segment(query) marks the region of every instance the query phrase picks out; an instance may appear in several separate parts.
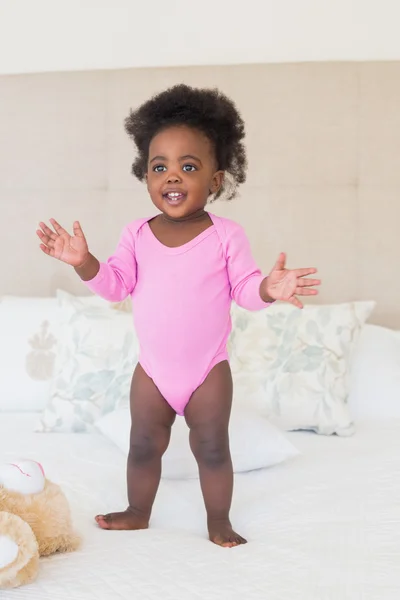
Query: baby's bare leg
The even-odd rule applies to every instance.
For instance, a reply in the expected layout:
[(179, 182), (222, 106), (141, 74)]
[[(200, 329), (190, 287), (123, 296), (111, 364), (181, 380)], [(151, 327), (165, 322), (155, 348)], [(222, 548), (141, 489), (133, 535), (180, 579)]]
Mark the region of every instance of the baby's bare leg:
[(102, 529), (134, 530), (147, 528), (149, 523), (152, 508), (161, 477), (161, 459), (169, 444), (171, 428), (176, 416), (175, 412), (164, 399), (153, 382), (146, 374), (139, 364), (133, 376), (131, 387), (131, 416), (132, 420), (130, 446), (127, 468), (128, 499), (129, 505), (126, 511), (97, 516), (96, 521)]
[(232, 399), (232, 380), (229, 364), (225, 361), (216, 365), (209, 374), (205, 381), (194, 393), (185, 410), (185, 417), (190, 430), (190, 443), (199, 467), (200, 481), (207, 513), (209, 537), (211, 541), (221, 546), (230, 547), (246, 543), (246, 540), (236, 533), (232, 528), (229, 516), (233, 490), (233, 470), (229, 447), (229, 440), (228, 429)]

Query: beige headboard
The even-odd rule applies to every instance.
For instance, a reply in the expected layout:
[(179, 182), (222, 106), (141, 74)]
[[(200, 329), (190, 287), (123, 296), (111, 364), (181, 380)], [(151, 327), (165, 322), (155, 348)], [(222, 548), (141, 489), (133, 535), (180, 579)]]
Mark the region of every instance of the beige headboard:
[(318, 302), (338, 302), (356, 299), (375, 299), (379, 303), (371, 321), (400, 328), (400, 116), (400, 63), (315, 63), (311, 64), (131, 70), (13, 76), (0, 77), (0, 178), (2, 275), (0, 279), (0, 294), (52, 295), (57, 287), (84, 294), (85, 290), (71, 269), (41, 254), (35, 234), (37, 222), (53, 216), (70, 229), (73, 220), (80, 219), (93, 251), (103, 260), (114, 249), (122, 226), (131, 219), (153, 213), (144, 188), (129, 174), (134, 150), (124, 131), (123, 121), (129, 110), (155, 92), (180, 81), (199, 86), (217, 86), (233, 97), (246, 119), (249, 163), (248, 181), (237, 200), (213, 205), (211, 210), (240, 221), (246, 228), (260, 266), (267, 272), (281, 249), (288, 253), (289, 266), (318, 266), (324, 284)]

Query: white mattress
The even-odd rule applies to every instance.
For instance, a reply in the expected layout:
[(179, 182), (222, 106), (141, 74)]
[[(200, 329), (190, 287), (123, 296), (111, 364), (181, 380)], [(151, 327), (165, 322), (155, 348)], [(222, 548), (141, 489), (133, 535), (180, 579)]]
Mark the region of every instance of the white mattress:
[(207, 600), (343, 600), (399, 600), (400, 589), (400, 421), (361, 426), (353, 438), (325, 438), (305, 433), (293, 433), (288, 436), (302, 452), (301, 456), (287, 464), (237, 477), (232, 516), (235, 528), (249, 540), (247, 546), (224, 550), (207, 541), (201, 493), (196, 481), (182, 482), (162, 481), (155, 507), (151, 530), (141, 532), (107, 532), (99, 530), (92, 519), (95, 513), (125, 508), (125, 460), (118, 450), (99, 435), (32, 434), (32, 416), (0, 415), (0, 460), (18, 456), (34, 458), (42, 462), (50, 478), (62, 485), (71, 503), (77, 529), (84, 535), (84, 544), (80, 552), (44, 559), (41, 563), (40, 576), (35, 584), (9, 592), (0, 592), (0, 600), (116, 600), (120, 599)]

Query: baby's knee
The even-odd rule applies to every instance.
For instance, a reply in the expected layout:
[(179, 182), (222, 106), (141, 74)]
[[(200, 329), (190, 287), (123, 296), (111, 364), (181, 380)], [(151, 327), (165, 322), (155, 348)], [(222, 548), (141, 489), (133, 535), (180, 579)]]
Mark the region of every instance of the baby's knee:
[(141, 465), (149, 463), (156, 459), (160, 459), (165, 450), (164, 445), (159, 437), (151, 435), (145, 435), (131, 435), (129, 454), (129, 460), (136, 465)]
[(150, 439), (146, 438), (138, 438), (131, 440), (129, 452), (129, 460), (136, 464), (143, 464), (152, 461), (156, 455), (155, 448), (153, 443)]
[(228, 436), (225, 432), (219, 431), (212, 435), (202, 436), (198, 435), (194, 432), (191, 433), (191, 447), (197, 461), (201, 465), (211, 469), (216, 469), (226, 464), (230, 459)]

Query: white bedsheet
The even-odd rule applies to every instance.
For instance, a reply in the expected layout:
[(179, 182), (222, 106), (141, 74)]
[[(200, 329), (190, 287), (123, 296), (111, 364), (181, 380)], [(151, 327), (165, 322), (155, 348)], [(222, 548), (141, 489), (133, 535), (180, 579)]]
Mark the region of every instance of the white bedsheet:
[(1, 600), (148, 600), (226, 600), (398, 600), (400, 596), (400, 422), (380, 423), (378, 428), (364, 423), (353, 438), (327, 438), (305, 433), (293, 433), (288, 436), (302, 452), (301, 456), (286, 464), (237, 477), (232, 517), (237, 530), (249, 539), (249, 545), (232, 549), (221, 549), (207, 541), (201, 494), (196, 481), (182, 482), (162, 481), (156, 502), (151, 529), (143, 532), (102, 532), (93, 521), (95, 513), (125, 508), (125, 460), (118, 450), (100, 435), (32, 434), (32, 416), (0, 415), (0, 460), (18, 456), (34, 458), (42, 462), (50, 478), (62, 485), (71, 503), (76, 526), (84, 537), (83, 549), (73, 554), (55, 556), (41, 561), (39, 578), (35, 584), (0, 594)]

